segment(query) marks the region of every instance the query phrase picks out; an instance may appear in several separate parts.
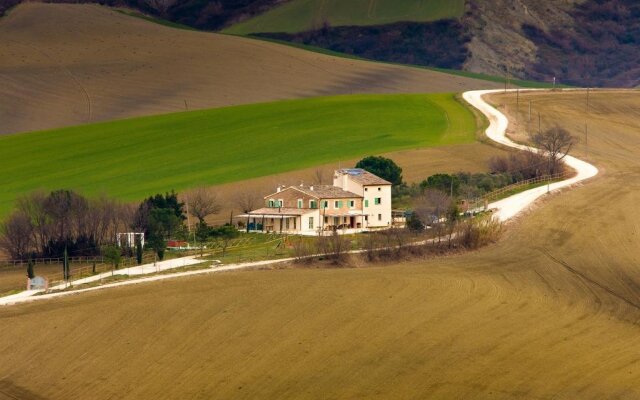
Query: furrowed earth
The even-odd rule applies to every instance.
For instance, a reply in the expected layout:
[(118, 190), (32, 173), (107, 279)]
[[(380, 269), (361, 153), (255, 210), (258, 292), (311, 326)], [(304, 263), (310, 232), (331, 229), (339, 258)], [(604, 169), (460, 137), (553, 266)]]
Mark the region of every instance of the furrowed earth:
[(18, 6), (0, 21), (0, 134), (38, 130), (139, 116), (279, 100), (345, 94), (457, 92), (474, 88), (499, 87), (501, 84), (420, 69), (353, 60), (310, 52), (277, 44), (231, 36), (171, 28), (96, 5), (26, 3)]
[[(299, 268), (228, 273), (129, 287), (0, 309), (0, 393), (13, 397), (58, 399), (75, 398), (325, 398), (632, 399), (639, 398), (640, 305), (639, 252), (640, 218), (634, 210), (640, 185), (640, 166), (636, 152), (640, 146), (638, 101), (636, 92), (592, 92), (587, 116), (584, 92), (521, 93), (520, 102), (531, 100), (534, 112), (541, 111), (543, 129), (558, 123), (579, 135), (588, 120), (589, 158), (603, 173), (586, 184), (547, 197), (509, 227), (500, 242), (481, 250), (444, 258), (409, 261), (395, 264), (335, 269)], [(516, 109), (515, 94), (492, 98), (508, 112)], [(582, 142), (573, 152), (578, 156), (587, 154)]]

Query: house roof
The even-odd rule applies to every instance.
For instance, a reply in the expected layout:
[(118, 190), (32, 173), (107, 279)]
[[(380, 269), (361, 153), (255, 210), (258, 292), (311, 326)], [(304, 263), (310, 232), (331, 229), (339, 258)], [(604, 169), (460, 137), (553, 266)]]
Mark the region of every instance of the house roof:
[(362, 196), (342, 189), (342, 188), (330, 185), (316, 185), (306, 186), (302, 185), (300, 186), (290, 186), (281, 190), (282, 191), (265, 196), (265, 198), (277, 198), (277, 195), (287, 190), (296, 190), (309, 196), (318, 199), (334, 199), (357, 198), (362, 198)]
[(362, 198), (362, 196), (345, 190), (339, 187), (334, 186), (330, 185), (315, 185), (311, 186), (304, 186), (292, 187), (308, 195), (321, 199), (333, 199), (356, 198)]
[(392, 183), (381, 178), (374, 174), (367, 171), (363, 169), (357, 168), (352, 168), (350, 169), (342, 169), (335, 171), (341, 175), (347, 175), (354, 181), (364, 186), (377, 185), (392, 185)]

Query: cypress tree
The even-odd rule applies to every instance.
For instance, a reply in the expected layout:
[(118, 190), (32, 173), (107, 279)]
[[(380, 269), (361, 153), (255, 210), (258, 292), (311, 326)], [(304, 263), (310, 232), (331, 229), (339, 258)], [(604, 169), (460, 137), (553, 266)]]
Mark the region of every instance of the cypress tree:
[(31, 279), (35, 278), (34, 269), (34, 264), (33, 259), (29, 258), (28, 262), (27, 271), (27, 275), (29, 279)]
[(141, 265), (143, 261), (143, 251), (140, 237), (136, 235), (135, 243), (136, 249), (136, 255), (137, 265)]

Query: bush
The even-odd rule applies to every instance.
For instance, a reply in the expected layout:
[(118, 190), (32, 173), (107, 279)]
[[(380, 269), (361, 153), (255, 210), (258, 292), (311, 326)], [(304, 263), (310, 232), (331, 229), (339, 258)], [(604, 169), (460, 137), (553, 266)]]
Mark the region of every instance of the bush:
[(497, 241), (502, 230), (502, 224), (489, 216), (471, 219), (465, 221), (458, 227), (457, 234), (457, 242), (463, 247), (467, 249), (475, 249)]

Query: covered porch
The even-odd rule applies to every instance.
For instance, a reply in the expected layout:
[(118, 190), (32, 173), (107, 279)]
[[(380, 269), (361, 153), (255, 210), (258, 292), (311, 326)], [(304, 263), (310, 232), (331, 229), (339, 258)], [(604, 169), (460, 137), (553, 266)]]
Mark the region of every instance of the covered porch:
[(366, 228), (367, 224), (365, 215), (360, 212), (350, 212), (346, 213), (326, 213), (321, 216), (321, 224), (320, 228), (323, 232), (346, 231), (360, 231)]
[(262, 209), (236, 216), (236, 222), (240, 229), (250, 232), (277, 233), (300, 233), (302, 225), (302, 210), (296, 210), (272, 209)]

